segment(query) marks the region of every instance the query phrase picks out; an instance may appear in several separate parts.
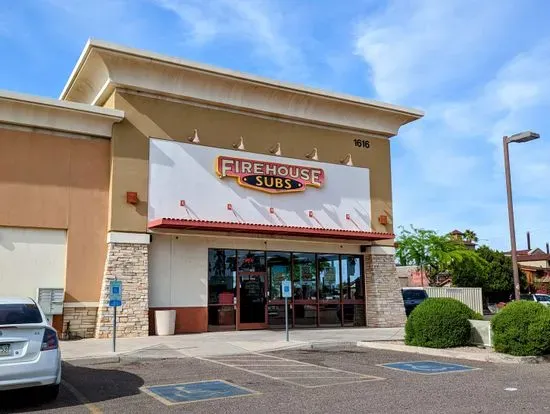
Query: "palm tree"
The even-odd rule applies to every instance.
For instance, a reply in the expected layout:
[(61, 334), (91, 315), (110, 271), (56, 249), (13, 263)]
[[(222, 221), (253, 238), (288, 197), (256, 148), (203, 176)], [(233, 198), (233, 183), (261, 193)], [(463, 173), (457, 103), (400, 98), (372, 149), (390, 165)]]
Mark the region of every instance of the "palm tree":
[(466, 241), (475, 243), (479, 240), (475, 232), (471, 230), (468, 229), (464, 231), (464, 238)]

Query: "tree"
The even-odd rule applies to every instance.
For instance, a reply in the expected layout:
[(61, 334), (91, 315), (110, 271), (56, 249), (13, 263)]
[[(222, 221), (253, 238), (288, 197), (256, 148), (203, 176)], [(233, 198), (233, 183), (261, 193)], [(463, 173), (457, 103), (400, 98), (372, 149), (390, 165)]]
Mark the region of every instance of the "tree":
[(462, 262), (467, 259), (474, 261), (479, 261), (479, 258), (475, 252), (466, 248), (462, 243), (453, 239), (451, 235), (438, 235), (435, 231), (422, 229), (417, 229), (411, 226), (411, 230), (407, 230), (401, 227), (401, 232), (396, 241), (397, 243), (396, 257), (401, 265), (414, 265), (418, 266), (423, 270), (431, 284), (435, 283), (437, 276), (442, 273), (450, 270), (452, 266)]
[[(513, 292), (514, 289), (512, 259), (501, 252), (493, 250), (486, 246), (481, 246), (477, 251), (478, 255), (487, 262), (487, 282), (484, 288), (486, 292)], [(524, 273), (520, 271), (520, 281), (521, 287), (524, 291), (527, 286), (527, 281)]]
[(469, 258), (459, 263), (452, 265), (450, 271), (453, 286), (462, 287), (481, 287), (485, 293), (488, 280), (488, 264), (481, 260), (473, 260)]
[[(455, 263), (450, 270), (453, 285), (459, 287), (478, 287), (482, 288), (484, 296), (495, 294), (498, 296), (507, 297), (509, 293), (513, 292), (513, 281), (512, 262), (511, 258), (498, 251), (493, 250), (486, 246), (482, 246), (474, 252), (478, 257), (477, 261), (467, 259), (459, 263)], [(521, 286), (523, 290), (527, 287), (527, 283), (525, 275), (521, 271), (520, 276)]]
[(479, 240), (476, 233), (473, 231), (468, 229), (464, 231), (464, 239), (469, 242), (477, 243)]

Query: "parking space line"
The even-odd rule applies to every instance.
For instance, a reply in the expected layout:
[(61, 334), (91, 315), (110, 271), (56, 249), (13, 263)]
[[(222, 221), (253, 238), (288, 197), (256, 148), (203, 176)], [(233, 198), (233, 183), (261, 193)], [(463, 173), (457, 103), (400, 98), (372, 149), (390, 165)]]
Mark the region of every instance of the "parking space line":
[(230, 364), (230, 365), (238, 367), (270, 367), (274, 368), (279, 367), (294, 367), (299, 364), (280, 364), (276, 365), (260, 364)]
[[(223, 357), (213, 358), (197, 357), (197, 359), (222, 365), (228, 367), (240, 370), (274, 380), (292, 384), (305, 388), (316, 388), (335, 385), (356, 383), (360, 382), (384, 380), (384, 378), (328, 367), (321, 366), (306, 362), (299, 361), (281, 357), (256, 353), (252, 353), (248, 355), (248, 359), (244, 356), (233, 362), (231, 358)], [(330, 383), (311, 385), (307, 385), (304, 380), (310, 380), (317, 381), (330, 380)], [(270, 362), (270, 364), (256, 363), (253, 361), (264, 362)], [(351, 380), (343, 382), (336, 382), (333, 380)], [(303, 375), (305, 373), (311, 373), (311, 376)], [(258, 358), (269, 358), (263, 361)], [(280, 366), (284, 370), (278, 370)], [(298, 376), (292, 376), (292, 374), (298, 374)], [(294, 370), (288, 368), (290, 367), (295, 368)]]
[(377, 377), (376, 377), (369, 378), (365, 378), (352, 381), (342, 382), (333, 383), (329, 384), (325, 384), (308, 386), (305, 388), (319, 388), (327, 386), (340, 385), (346, 385), (358, 383), (362, 382), (366, 382), (379, 381), (384, 380), (384, 378)]
[[(214, 359), (209, 359), (202, 357), (195, 357), (196, 359), (221, 365), (231, 368), (237, 369), (240, 370), (267, 378), (272, 379), (278, 379), (266, 374), (265, 374), (255, 371), (247, 369), (243, 367), (237, 367), (233, 365), (218, 361)], [(290, 384), (295, 385), (295, 383), (291, 381), (287, 381), (282, 379), (279, 379), (279, 381), (290, 383)]]
[(358, 377), (354, 377), (346, 376), (348, 377), (334, 376), (324, 376), (320, 377), (302, 376), (292, 376), (288, 377), (276, 377), (279, 379), (327, 379), (354, 379)]
[(88, 409), (89, 412), (95, 414), (100, 414), (104, 412), (100, 409), (88, 399), (70, 383), (62, 379), (61, 383), (84, 407)]

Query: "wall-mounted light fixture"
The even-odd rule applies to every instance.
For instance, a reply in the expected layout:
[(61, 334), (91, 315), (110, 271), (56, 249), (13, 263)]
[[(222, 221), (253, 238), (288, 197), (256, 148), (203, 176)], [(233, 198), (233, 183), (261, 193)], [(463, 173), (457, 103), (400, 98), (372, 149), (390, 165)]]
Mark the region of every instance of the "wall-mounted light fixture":
[(279, 156), (282, 155), (281, 146), (281, 144), (279, 143), (275, 143), (277, 144), (273, 147), (269, 149), (269, 151), (271, 154)]
[(353, 163), (351, 154), (347, 154), (344, 159), (340, 160), (340, 163), (349, 166), (353, 166)]
[(232, 147), (235, 149), (242, 150), (246, 149), (245, 148), (244, 144), (244, 140), (242, 136), (241, 136), (238, 143), (233, 143)]
[(138, 193), (136, 192), (127, 192), (126, 195), (126, 202), (129, 204), (135, 205), (139, 203)]
[(307, 158), (313, 160), (318, 160), (318, 151), (316, 147), (314, 147), (312, 151), (304, 156)]
[(194, 135), (192, 137), (188, 137), (188, 141), (192, 143), (199, 144), (200, 142), (200, 140), (198, 134), (198, 130), (196, 129), (194, 129)]
[(386, 215), (379, 215), (378, 219), (379, 223), (383, 225), (387, 225), (388, 223), (388, 216)]

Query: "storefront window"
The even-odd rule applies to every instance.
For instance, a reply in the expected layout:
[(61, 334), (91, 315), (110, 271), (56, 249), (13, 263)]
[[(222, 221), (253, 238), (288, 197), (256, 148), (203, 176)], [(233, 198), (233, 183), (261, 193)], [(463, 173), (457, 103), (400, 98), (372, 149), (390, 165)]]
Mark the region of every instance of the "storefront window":
[(362, 277), (361, 256), (342, 256), (342, 269), (343, 291), (343, 299), (363, 299), (364, 295)]
[(238, 253), (238, 271), (241, 273), (253, 273), (264, 272), (266, 271), (265, 260), (265, 251), (239, 250)]
[(234, 303), (236, 295), (236, 267), (237, 261), (235, 250), (213, 249), (209, 249), (208, 256), (208, 322), (210, 330), (230, 329), (234, 329), (236, 312), (235, 313)]
[[(247, 250), (208, 249), (208, 317), (210, 330), (235, 329), (236, 325), (244, 329), (244, 324), (259, 324), (266, 323), (272, 327), (284, 327), (284, 301), (281, 290), (281, 282), (292, 281), (292, 296), (289, 300), (289, 323), (295, 327), (313, 327), (361, 326), (365, 326), (365, 312), (362, 255), (344, 255), (325, 253), (299, 253)], [(240, 298), (236, 297), (240, 290)]]
[(269, 300), (284, 300), (281, 291), (281, 283), (286, 280), (291, 281), (291, 265), (290, 253), (282, 252), (267, 252), (267, 269), (269, 281)]
[(293, 267), (294, 289), (294, 300), (317, 300), (317, 290), (316, 275), (317, 271), (316, 267), (315, 254), (305, 253), (293, 253)]
[(338, 255), (320, 254), (318, 257), (319, 281), (319, 298), (323, 300), (331, 300), (340, 301), (340, 261)]
[(236, 254), (235, 250), (209, 249), (208, 266), (209, 270), (208, 277), (208, 304), (232, 304), (236, 293)]

